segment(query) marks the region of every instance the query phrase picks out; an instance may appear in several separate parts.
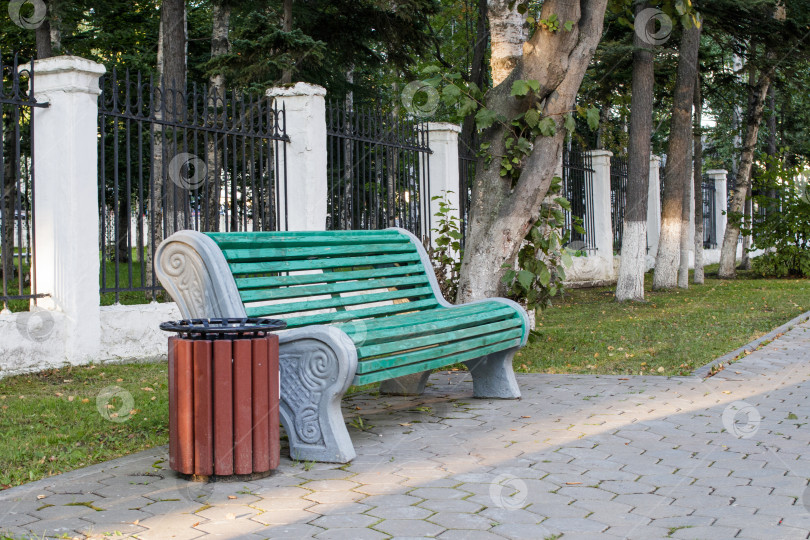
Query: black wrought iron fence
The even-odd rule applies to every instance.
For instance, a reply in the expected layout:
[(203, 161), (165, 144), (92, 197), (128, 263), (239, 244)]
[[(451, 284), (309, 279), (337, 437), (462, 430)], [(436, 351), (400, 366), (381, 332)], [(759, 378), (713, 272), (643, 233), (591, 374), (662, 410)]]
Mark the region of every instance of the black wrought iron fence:
[(459, 213), (461, 221), (460, 225), (462, 234), (461, 243), (462, 250), (465, 245), (472, 192), (472, 184), (475, 178), (477, 163), (477, 159), (471, 148), (459, 137)]
[(122, 78), (115, 69), (102, 79), (99, 106), (99, 181), (102, 266), (100, 292), (113, 294), (117, 303), (122, 292), (151, 292), (161, 289), (151, 270), (154, 251), (163, 238), (180, 229), (208, 231), (244, 231), (285, 229), (282, 192), (286, 193), (286, 123), (283, 109), (279, 110), (269, 98), (247, 95), (234, 91), (220, 93), (209, 89), (207, 85), (192, 85), (187, 91), (173, 90), (153, 78), (127, 72)]
[(37, 103), (34, 97), (34, 62), (22, 63), (17, 55), (9, 56), (0, 53), (0, 71), (2, 79), (0, 86), (0, 114), (2, 121), (0, 132), (0, 272), (2, 276), (2, 288), (0, 298), (1, 308), (22, 311), (28, 309), (30, 302), (49, 295), (37, 292), (35, 269), (36, 262), (35, 211), (34, 199), (35, 189), (33, 108), (48, 107), (48, 103)]
[(702, 184), (703, 202), (703, 240), (705, 249), (714, 249), (718, 247), (716, 231), (716, 217), (715, 188), (714, 181), (704, 176)]
[(431, 236), (430, 194), (428, 165), (430, 152), (427, 122), (399, 118), (379, 107), (361, 107), (347, 108), (343, 103), (331, 102), (327, 106), (328, 213), (327, 218), (327, 230), (365, 229), (372, 230), (395, 226), (404, 228), (421, 238)]
[(619, 156), (613, 156), (610, 161), (611, 214), (611, 218), (613, 237), (613, 246), (616, 251), (621, 250), (623, 235), (623, 223), (626, 206), (626, 197), (628, 177), (628, 162), (627, 158)]
[[(591, 155), (575, 144), (565, 144), (563, 150), (563, 187), (562, 194), (571, 202), (571, 210), (565, 213), (565, 229), (571, 231), (571, 239), (570, 246), (579, 251), (596, 251), (594, 213), (588, 210), (593, 208), (593, 182), (594, 172)], [(579, 218), (582, 222), (585, 233), (578, 232), (573, 226), (574, 218)]]

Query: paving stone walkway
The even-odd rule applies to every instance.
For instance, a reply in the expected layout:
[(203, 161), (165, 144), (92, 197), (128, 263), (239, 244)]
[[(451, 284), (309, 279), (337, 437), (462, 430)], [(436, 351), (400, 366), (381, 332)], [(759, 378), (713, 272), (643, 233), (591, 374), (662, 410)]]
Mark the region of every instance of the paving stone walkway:
[(284, 458), (276, 475), (254, 482), (200, 484), (181, 481), (168, 468), (165, 447), (0, 492), (0, 530), (14, 538), (131, 536), (143, 539), (230, 538), (268, 538), (371, 539), (418, 537), (471, 540), (505, 538), (535, 539), (692, 538), (805, 539), (810, 532), (810, 439), (808, 419), (810, 415), (810, 323), (804, 323), (706, 381), (695, 378), (535, 375), (518, 375), (524, 398), (518, 401), (473, 400), (467, 374), (456, 372), (433, 374), (427, 394), (417, 399), (356, 395), (343, 402), (358, 456), (350, 465), (296, 463)]

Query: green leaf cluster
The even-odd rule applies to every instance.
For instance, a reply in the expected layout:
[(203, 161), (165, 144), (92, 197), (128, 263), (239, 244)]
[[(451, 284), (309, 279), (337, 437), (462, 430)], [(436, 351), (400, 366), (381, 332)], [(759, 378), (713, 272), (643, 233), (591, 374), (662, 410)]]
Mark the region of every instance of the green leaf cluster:
[(435, 248), (426, 237), (424, 244), (429, 256), (441, 291), (444, 297), (450, 301), (454, 300), (457, 294), (463, 253), (461, 246), (462, 234), (460, 220), (448, 198), (448, 194), (453, 192), (449, 191), (441, 195), (432, 197), (433, 201), (438, 201), (439, 208), (435, 215), (437, 226), (431, 230), (436, 234), (434, 242)]
[[(551, 299), (564, 293), (565, 266), (571, 264), (571, 255), (564, 247), (570, 240), (571, 230), (564, 230), (565, 222), (564, 210), (570, 210), (570, 202), (559, 195), (562, 189), (562, 179), (555, 176), (549, 189), (549, 195), (554, 196), (553, 203), (544, 203), (539, 219), (530, 229), (519, 251), (516, 269), (506, 263), (502, 281), (507, 287), (508, 297), (525, 305), (530, 309), (543, 309), (551, 305)], [(575, 223), (574, 230), (582, 232), (581, 224)]]
[[(765, 215), (756, 216), (751, 228), (742, 228), (744, 234), (753, 234), (755, 246), (748, 251), (763, 250), (766, 252), (752, 260), (752, 270), (762, 276), (775, 277), (810, 277), (810, 193), (807, 181), (807, 169), (803, 166), (791, 166), (776, 157), (764, 157), (769, 166), (758, 179), (759, 195), (753, 196), (757, 207), (765, 211)], [(740, 220), (742, 216), (730, 214), (729, 220), (735, 219)]]

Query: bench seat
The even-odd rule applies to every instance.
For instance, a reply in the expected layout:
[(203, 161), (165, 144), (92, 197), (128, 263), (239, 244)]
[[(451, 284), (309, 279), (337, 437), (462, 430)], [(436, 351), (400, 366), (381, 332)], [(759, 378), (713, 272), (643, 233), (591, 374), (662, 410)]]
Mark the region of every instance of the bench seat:
[(453, 306), (442, 297), (428, 257), (420, 241), (408, 232), (397, 228), (378, 231), (202, 233), (182, 230), (167, 239), (157, 248), (155, 272), (186, 318), (245, 317), (284, 318), (289, 328), (280, 335), (281, 417), (291, 445), (291, 452), (296, 459), (346, 462), (355, 455), (340, 410), (340, 399), (349, 386), (381, 382), (382, 393), (421, 393), (431, 370), (464, 362), (472, 373), (475, 397), (517, 398), (519, 393), (511, 365), (512, 356), (528, 337), (528, 316), (516, 303), (500, 298)]

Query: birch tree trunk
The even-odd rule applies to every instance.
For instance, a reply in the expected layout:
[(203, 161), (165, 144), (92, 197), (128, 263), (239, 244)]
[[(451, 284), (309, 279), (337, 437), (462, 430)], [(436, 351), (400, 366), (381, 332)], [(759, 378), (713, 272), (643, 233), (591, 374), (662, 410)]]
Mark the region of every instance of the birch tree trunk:
[(692, 169), (689, 149), (692, 143), (691, 124), (694, 85), (701, 28), (694, 26), (684, 30), (680, 46), (678, 68), (672, 110), (672, 116), (669, 143), (665, 173), (664, 194), (662, 204), (661, 230), (653, 280), (653, 289), (662, 289), (676, 287), (680, 260), (681, 235), (683, 222), (684, 191), (688, 188)]
[(703, 240), (704, 236), (704, 206), (702, 176), (703, 147), (702, 142), (702, 106), (701, 79), (699, 73), (695, 80), (694, 99), (695, 114), (694, 121), (694, 142), (693, 177), (695, 209), (694, 218), (694, 268), (693, 283), (698, 284), (704, 284)]
[[(654, 64), (653, 45), (634, 32), (634, 41), (632, 85), (632, 97), (630, 118), (628, 178), (626, 193), (626, 208), (624, 217), (620, 267), (615, 295), (617, 301), (644, 301), (644, 281), (646, 250), (646, 226), (651, 145), (654, 78)], [(636, 14), (649, 7), (649, 2), (642, 2), (636, 5)]]
[(746, 124), (746, 129), (735, 189), (728, 212), (729, 216), (722, 244), (718, 277), (725, 279), (732, 279), (736, 277), (735, 265), (737, 245), (740, 232), (740, 220), (751, 183), (751, 172), (759, 127), (762, 120), (765, 100), (771, 81), (770, 73), (765, 72), (760, 75), (759, 81), (752, 88), (752, 94), (754, 98), (751, 102)]
[[(223, 147), (216, 142), (217, 134), (212, 133), (206, 149), (207, 178), (205, 183), (206, 201), (204, 216), (204, 228), (209, 231), (220, 231), (220, 203), (222, 188)], [(212, 21), (211, 55), (213, 59), (228, 53), (230, 49), (229, 35), (230, 21), (232, 7), (226, 2), (213, 4), (211, 9)], [(225, 80), (223, 74), (214, 74), (209, 79), (208, 113), (216, 119), (219, 115), (220, 107), (225, 113)], [(258, 225), (259, 216), (254, 216), (254, 226)], [(266, 185), (260, 187), (266, 190)]]
[(491, 52), (490, 63), (492, 75), (493, 86), (497, 86), (503, 82), (513, 70), (523, 55), (523, 47), (529, 34), (526, 25), (526, 14), (518, 13), (515, 0), (488, 0), (487, 4), (491, 41)]
[[(556, 135), (536, 138), (531, 152), (522, 163), (521, 172), (515, 184), (500, 176), (500, 159), (495, 159), (488, 165), (482, 164), (476, 171), (470, 210), (469, 231), (461, 272), (458, 299), (462, 302), (501, 295), (505, 287), (501, 281), (505, 263), (513, 263), (523, 239), (536, 219), (561, 156), (565, 132), (563, 128), (563, 115), (572, 110), (583, 77), (601, 36), (607, 0), (582, 0), (575, 2), (560, 0), (545, 0), (542, 9), (542, 19), (556, 13), (560, 21), (573, 21), (573, 30), (553, 32), (539, 28), (524, 47), (525, 53), (509, 76), (491, 92), (487, 100), (488, 108), (512, 118), (537, 103), (542, 103), (542, 114), (554, 120), (557, 126)], [(490, 143), (489, 152), (495, 156), (505, 155), (505, 126), (496, 124), (482, 134), (483, 142)], [(513, 80), (537, 80), (540, 84), (539, 95), (520, 99), (510, 96)]]

